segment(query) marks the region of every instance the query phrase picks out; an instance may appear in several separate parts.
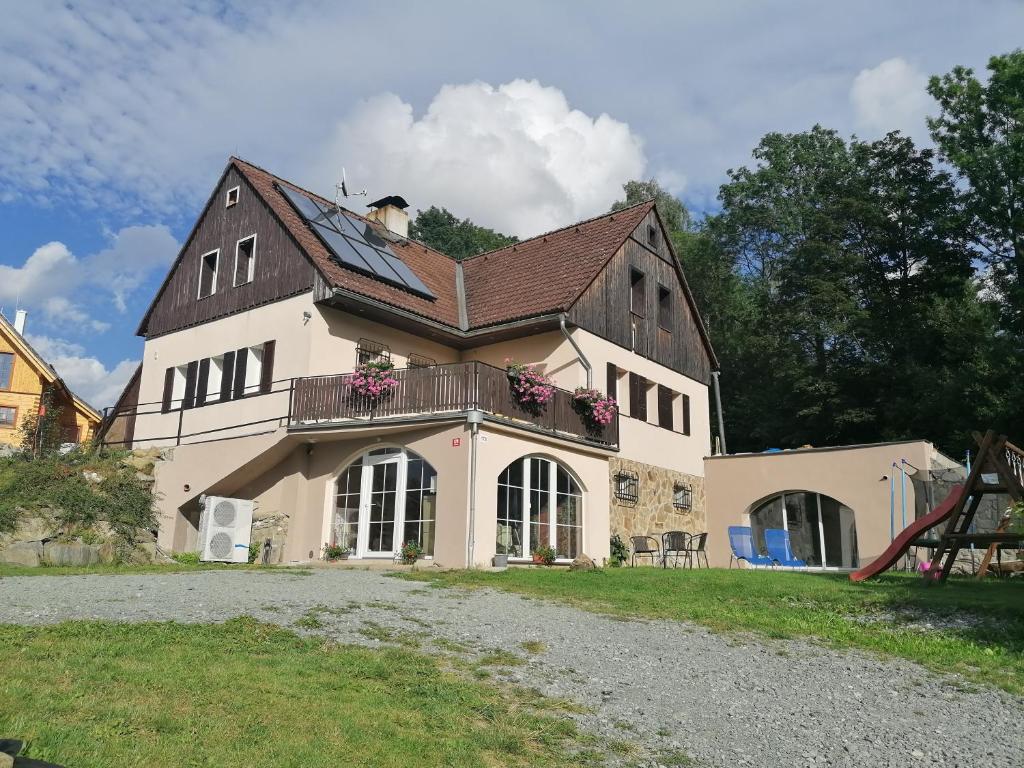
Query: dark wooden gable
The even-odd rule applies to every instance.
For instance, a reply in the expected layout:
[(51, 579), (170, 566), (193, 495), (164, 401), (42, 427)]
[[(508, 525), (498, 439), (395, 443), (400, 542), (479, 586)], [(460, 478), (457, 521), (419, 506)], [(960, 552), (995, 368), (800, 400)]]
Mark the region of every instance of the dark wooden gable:
[[(260, 195), (231, 163), (201, 214), (189, 238), (141, 324), (139, 334), (150, 338), (200, 324), (311, 290), (315, 277), (315, 268)], [(234, 286), (236, 248), (238, 241), (256, 233), (254, 276), (251, 282)], [(199, 299), (200, 275), (203, 255), (220, 248), (216, 293)], [(227, 192), (238, 186), (238, 202), (230, 207), (226, 206)]]
[[(703, 383), (710, 384), (710, 373), (716, 366), (682, 273), (656, 211), (652, 209), (571, 308), (569, 318), (576, 325)], [(642, 290), (631, 277), (634, 273), (642, 278)], [(661, 306), (659, 295), (666, 292), (668, 300)], [(636, 313), (630, 310), (632, 301), (637, 301)]]

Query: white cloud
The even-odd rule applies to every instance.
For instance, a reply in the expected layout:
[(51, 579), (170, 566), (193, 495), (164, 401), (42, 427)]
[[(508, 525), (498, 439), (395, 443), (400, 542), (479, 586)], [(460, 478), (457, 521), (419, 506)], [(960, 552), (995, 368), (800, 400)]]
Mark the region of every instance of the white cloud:
[(138, 365), (138, 360), (122, 360), (109, 370), (96, 358), (88, 356), (83, 346), (62, 339), (28, 333), (27, 339), (45, 360), (54, 367), (60, 376), (76, 394), (98, 409), (113, 405)]
[(932, 106), (932, 100), (926, 91), (927, 76), (903, 58), (898, 57), (883, 61), (874, 68), (864, 69), (856, 76), (850, 90), (850, 99), (854, 109), (858, 129), (864, 133), (866, 138), (878, 138), (891, 131), (899, 130), (918, 139), (927, 137), (925, 118)]
[(21, 266), (0, 265), (0, 305), (11, 311), (16, 303), (33, 314), (33, 310), (41, 310), (46, 323), (54, 328), (88, 330), (102, 333), (110, 328), (110, 323), (92, 317), (89, 307), (82, 305), (92, 300), (111, 301), (120, 312), (126, 312), (126, 300), (155, 272), (162, 272), (179, 250), (179, 244), (165, 225), (126, 227), (109, 236), (110, 246), (96, 253), (79, 260), (64, 243), (54, 241), (38, 247)]
[(642, 176), (646, 165), (641, 139), (627, 125), (604, 114), (593, 117), (571, 107), (561, 90), (532, 81), (516, 80), (496, 87), (483, 82), (443, 86), (418, 120), (412, 106), (393, 94), (383, 94), (362, 102), (337, 128), (334, 140), (314, 172), (318, 188), (330, 188), (344, 164), (352, 184), (371, 186), (370, 197), (401, 193), (415, 209), (437, 204), (498, 230), (523, 236), (549, 230), (605, 210), (620, 196), (623, 182)]

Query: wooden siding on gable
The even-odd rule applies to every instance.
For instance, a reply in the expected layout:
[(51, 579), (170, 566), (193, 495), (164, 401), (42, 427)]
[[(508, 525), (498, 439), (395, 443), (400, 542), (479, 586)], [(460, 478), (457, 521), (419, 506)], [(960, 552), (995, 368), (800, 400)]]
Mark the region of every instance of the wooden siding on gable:
[[(569, 311), (569, 319), (580, 327), (705, 384), (709, 384), (712, 364), (700, 332), (698, 320), (690, 306), (667, 243), (667, 236), (652, 210)], [(634, 317), (631, 312), (631, 270), (637, 270), (644, 274), (644, 306), (642, 314)], [(659, 329), (659, 285), (669, 290), (671, 295), (670, 329)], [(655, 245), (650, 245), (648, 237), (648, 226), (658, 226), (659, 233)]]
[[(313, 286), (315, 269), (265, 203), (232, 165), (215, 192), (149, 313), (142, 332), (147, 338), (161, 335), (243, 311), (310, 290)], [(235, 287), (233, 283), (236, 243), (256, 233), (254, 278), (251, 282)], [(216, 290), (213, 295), (198, 299), (202, 255), (220, 248)], [(225, 206), (227, 189), (240, 186), (238, 202), (230, 207)]]

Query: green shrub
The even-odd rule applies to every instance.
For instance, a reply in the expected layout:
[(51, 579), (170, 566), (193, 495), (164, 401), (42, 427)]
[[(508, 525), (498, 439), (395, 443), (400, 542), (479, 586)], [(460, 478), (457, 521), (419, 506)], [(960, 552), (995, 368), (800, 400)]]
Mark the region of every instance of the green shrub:
[(619, 567), (629, 559), (629, 549), (619, 534), (617, 533), (610, 538), (610, 565), (613, 567)]
[(126, 453), (84, 449), (76, 449), (64, 455), (44, 456), (36, 458), (26, 454), (0, 459), (0, 532), (13, 530), (21, 516), (43, 513), (52, 516), (67, 532), (92, 528), (100, 521), (108, 523), (114, 532), (125, 541), (133, 542), (137, 529), (153, 530), (157, 527), (150, 484), (136, 475), (136, 470), (121, 463)]
[(198, 552), (176, 552), (171, 555), (173, 560), (179, 564), (190, 565), (198, 565), (200, 561), (200, 556)]

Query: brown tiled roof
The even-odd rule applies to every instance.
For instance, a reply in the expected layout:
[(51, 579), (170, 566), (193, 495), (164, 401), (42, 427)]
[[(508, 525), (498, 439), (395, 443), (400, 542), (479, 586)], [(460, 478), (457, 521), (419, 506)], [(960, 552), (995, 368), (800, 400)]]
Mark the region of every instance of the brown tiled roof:
[(471, 327), (480, 327), (527, 317), (568, 310), (655, 205), (652, 200), (609, 214), (605, 214), (501, 249), (464, 260), (468, 318)]
[(260, 194), (331, 285), (346, 289), (453, 327), (458, 327), (459, 314), (456, 290), (456, 262), (449, 257), (418, 242), (391, 243), (395, 253), (413, 270), (437, 298), (433, 301), (345, 268), (338, 264), (324, 246), (277, 188), (275, 184), (286, 186), (329, 204), (333, 203), (243, 160), (233, 157), (231, 161)]

